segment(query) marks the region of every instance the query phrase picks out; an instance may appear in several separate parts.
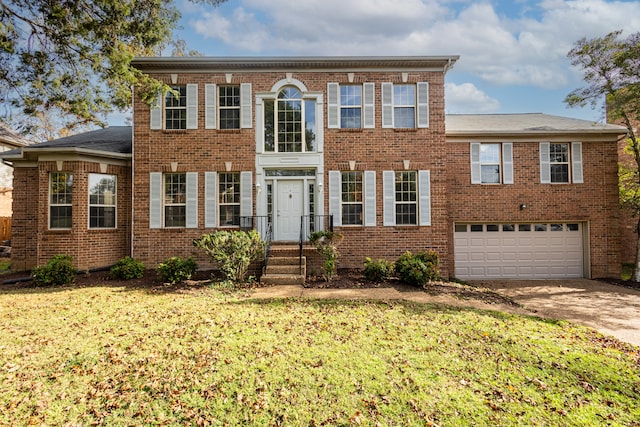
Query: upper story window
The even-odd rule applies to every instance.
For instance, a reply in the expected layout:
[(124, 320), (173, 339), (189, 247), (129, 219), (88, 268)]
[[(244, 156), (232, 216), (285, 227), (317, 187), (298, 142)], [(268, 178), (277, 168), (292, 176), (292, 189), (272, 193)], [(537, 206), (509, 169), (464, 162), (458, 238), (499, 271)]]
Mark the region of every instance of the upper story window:
[(279, 91), (276, 100), (266, 99), (264, 103), (264, 149), (268, 152), (316, 152), (316, 99), (305, 99), (302, 94), (296, 87), (287, 86)]
[(89, 228), (116, 228), (116, 175), (94, 174), (89, 175)]
[(328, 128), (356, 129), (363, 128), (373, 128), (375, 125), (375, 112), (374, 108), (375, 86), (373, 83), (355, 84), (350, 84), (328, 83), (327, 90), (327, 94)]
[(186, 92), (186, 86), (173, 86), (171, 91), (167, 92), (165, 96), (165, 129), (169, 130), (178, 129), (187, 129), (186, 123), (187, 109), (186, 101), (187, 97)]
[(403, 83), (404, 84), (382, 83), (382, 128), (402, 128), (406, 129), (417, 128), (429, 128), (429, 90), (428, 82), (421, 82), (413, 84)]
[(250, 83), (243, 83), (238, 85), (226, 84), (227, 85), (205, 84), (205, 129), (220, 129), (222, 130), (252, 128), (252, 87)]
[(72, 202), (73, 174), (66, 172), (52, 172), (50, 175), (50, 185), (49, 194), (50, 206), (49, 210), (50, 216), (50, 220), (49, 225), (50, 229), (70, 229), (72, 226)]
[(219, 119), (220, 129), (240, 129), (240, 86), (219, 86)]
[(472, 184), (513, 184), (513, 176), (512, 143), (470, 143), (471, 170), (471, 180)]
[(198, 129), (198, 84), (187, 84), (185, 85), (175, 85), (162, 97), (159, 93), (156, 105), (152, 106), (150, 112), (150, 128), (153, 130), (173, 130)]
[(562, 143), (554, 143), (542, 142), (540, 145), (540, 169), (541, 183), (583, 183), (582, 158), (582, 142)]

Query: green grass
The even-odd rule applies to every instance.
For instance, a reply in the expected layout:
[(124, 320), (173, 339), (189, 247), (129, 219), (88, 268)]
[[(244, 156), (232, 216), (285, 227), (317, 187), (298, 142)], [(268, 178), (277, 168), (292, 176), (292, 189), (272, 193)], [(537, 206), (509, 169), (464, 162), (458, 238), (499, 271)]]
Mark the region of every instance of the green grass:
[(555, 322), (498, 313), (398, 302), (282, 300), (257, 301), (207, 288), (190, 292), (168, 292), (112, 287), (0, 290), (0, 425), (206, 425), (331, 425), (396, 426), (403, 425), (549, 426), (638, 425), (640, 418), (640, 354), (638, 349), (562, 321)]
[(0, 275), (8, 273), (11, 271), (11, 262), (10, 258), (0, 258)]

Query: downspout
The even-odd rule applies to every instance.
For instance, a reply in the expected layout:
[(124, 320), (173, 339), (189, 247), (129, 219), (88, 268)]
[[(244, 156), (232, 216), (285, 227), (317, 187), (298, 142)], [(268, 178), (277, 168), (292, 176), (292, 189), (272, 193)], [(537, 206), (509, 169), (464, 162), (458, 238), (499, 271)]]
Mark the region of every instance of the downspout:
[(135, 100), (134, 85), (131, 85), (132, 115), (131, 138), (131, 161), (130, 176), (131, 194), (130, 198), (131, 204), (130, 231), (130, 257), (134, 259), (134, 229), (135, 207), (134, 177), (135, 155), (135, 143), (134, 139), (135, 131), (134, 133), (135, 125), (135, 113), (134, 102)]

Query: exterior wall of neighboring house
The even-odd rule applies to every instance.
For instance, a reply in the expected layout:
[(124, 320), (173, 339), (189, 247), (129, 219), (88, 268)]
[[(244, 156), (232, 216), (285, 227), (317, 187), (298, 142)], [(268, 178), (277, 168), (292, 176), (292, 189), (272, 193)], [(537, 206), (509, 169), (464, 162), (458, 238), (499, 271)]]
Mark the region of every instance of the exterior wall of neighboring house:
[[(345, 235), (340, 247), (340, 267), (362, 267), (365, 257), (394, 259), (407, 249), (414, 252), (431, 248), (436, 250), (444, 261), (442, 274), (448, 276), (449, 261), (447, 195), (447, 167), (444, 132), (444, 66), (439, 70), (402, 72), (406, 70), (375, 71), (346, 68), (339, 71), (317, 72), (294, 70), (290, 72), (234, 72), (230, 80), (233, 85), (250, 84), (252, 116), (248, 127), (235, 130), (205, 129), (207, 122), (205, 103), (208, 84), (226, 85), (229, 80), (225, 72), (185, 72), (172, 76), (178, 85), (197, 85), (197, 129), (179, 130), (151, 130), (149, 107), (139, 102), (134, 105), (134, 185), (137, 190), (151, 188), (154, 174), (188, 173), (196, 183), (197, 215), (192, 226), (176, 228), (150, 225), (151, 200), (147, 191), (138, 191), (134, 203), (135, 216), (133, 254), (148, 265), (155, 265), (170, 256), (196, 255), (201, 263), (206, 261), (192, 246), (193, 239), (220, 227), (220, 217), (215, 227), (207, 223), (207, 204), (211, 204), (207, 181), (213, 172), (243, 172), (248, 181), (243, 197), (249, 197), (248, 208), (242, 215), (266, 216), (270, 198), (287, 197), (286, 191), (301, 191), (305, 202), (301, 213), (308, 214), (312, 197), (316, 214), (335, 213), (336, 229)], [(314, 103), (316, 150), (309, 153), (266, 153), (263, 145), (264, 107), (283, 87), (294, 87)], [(428, 127), (409, 129), (382, 128), (382, 83), (418, 85), (428, 91)], [(363, 88), (365, 83), (373, 84), (372, 113), (375, 123), (373, 128), (345, 129), (334, 128), (326, 121), (330, 100), (327, 92), (330, 85), (358, 85)], [(393, 225), (393, 215), (385, 214), (385, 199), (393, 208), (394, 192), (393, 173), (406, 170), (415, 173), (420, 200), (414, 200), (421, 216), (414, 225)], [(340, 225), (340, 173), (352, 170), (366, 174), (367, 199), (362, 214), (369, 217), (359, 225)], [(167, 73), (150, 74), (171, 85), (172, 75)], [(304, 176), (286, 177), (281, 174), (301, 170)], [(290, 238), (282, 236), (279, 240), (298, 240), (298, 232), (294, 229)], [(283, 235), (287, 224), (275, 224)], [(276, 220), (279, 212), (273, 212)]]
[[(618, 277), (620, 273), (619, 233), (618, 228), (619, 220), (615, 137), (580, 135), (563, 136), (549, 134), (536, 136), (520, 137), (515, 135), (507, 137), (485, 136), (451, 138), (447, 148), (451, 168), (449, 208), (451, 225), (450, 230), (454, 230), (456, 224), (515, 224), (559, 224), (575, 223), (580, 225), (584, 247), (584, 260), (582, 277)], [(488, 184), (472, 183), (471, 143), (507, 144), (512, 153), (512, 183)], [(576, 147), (571, 144), (580, 140), (582, 165), (569, 164), (570, 178), (568, 183), (541, 183), (541, 141), (568, 145), (570, 151)], [(581, 168), (583, 182), (576, 182), (577, 168)], [(450, 242), (454, 242), (455, 231), (450, 234)], [(502, 172), (505, 163), (499, 163)], [(550, 254), (554, 248), (548, 247)]]
[[(638, 217), (634, 216), (631, 210), (627, 209), (621, 209), (620, 229), (621, 237), (621, 259), (623, 263), (635, 263), (638, 238), (638, 233), (637, 229), (638, 223)], [(618, 147), (618, 162), (633, 167), (635, 163), (632, 155), (625, 151), (628, 144), (628, 139), (619, 140)], [(635, 123), (636, 135), (638, 135), (638, 127)]]
[[(71, 255), (77, 268), (81, 270), (110, 266), (123, 257), (130, 254), (131, 213), (131, 192), (130, 167), (119, 165), (77, 160), (79, 161), (41, 161), (34, 165), (16, 165), (14, 172), (14, 194), (16, 202), (13, 215), (12, 268), (17, 271), (25, 271), (49, 261), (54, 255), (61, 254)], [(89, 224), (89, 193), (88, 178), (90, 173), (116, 175), (117, 185), (116, 195), (117, 201), (116, 216), (118, 225), (112, 229), (90, 229)], [(51, 229), (49, 225), (50, 172), (70, 172), (73, 177), (73, 191), (72, 224), (70, 229)], [(38, 190), (34, 192), (34, 184)]]

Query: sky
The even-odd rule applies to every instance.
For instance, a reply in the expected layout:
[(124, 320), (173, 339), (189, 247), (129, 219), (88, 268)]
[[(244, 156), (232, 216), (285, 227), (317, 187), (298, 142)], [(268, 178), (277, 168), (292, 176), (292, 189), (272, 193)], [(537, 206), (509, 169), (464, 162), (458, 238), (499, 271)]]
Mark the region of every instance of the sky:
[(569, 92), (584, 85), (582, 71), (571, 66), (567, 54), (578, 39), (604, 36), (611, 31), (623, 30), (623, 36), (640, 31), (640, 0), (494, 0), (480, 1), (458, 0), (228, 0), (217, 7), (176, 0), (182, 16), (177, 36), (185, 40), (188, 49), (195, 49), (205, 56), (408, 56), (459, 55), (460, 59), (447, 74), (445, 80), (445, 107), (448, 114), (530, 113), (539, 112), (594, 121), (604, 121), (603, 108), (569, 108), (563, 101)]

